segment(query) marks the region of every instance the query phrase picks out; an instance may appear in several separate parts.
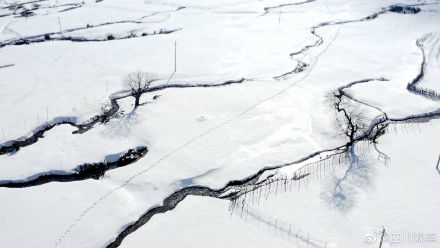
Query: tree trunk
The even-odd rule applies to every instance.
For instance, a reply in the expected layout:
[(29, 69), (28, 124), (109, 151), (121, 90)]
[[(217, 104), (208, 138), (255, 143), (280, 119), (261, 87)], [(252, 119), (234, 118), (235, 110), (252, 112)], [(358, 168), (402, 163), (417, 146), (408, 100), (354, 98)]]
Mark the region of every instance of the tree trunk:
[(135, 98), (135, 107), (138, 107), (139, 105), (140, 95), (136, 95), (134, 96)]

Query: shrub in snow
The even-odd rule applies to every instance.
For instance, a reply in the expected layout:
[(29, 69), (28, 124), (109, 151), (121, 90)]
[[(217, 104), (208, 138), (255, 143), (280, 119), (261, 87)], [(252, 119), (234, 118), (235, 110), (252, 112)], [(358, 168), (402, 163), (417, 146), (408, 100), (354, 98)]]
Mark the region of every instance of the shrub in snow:
[(418, 14), (416, 13), (420, 12), (420, 8), (410, 6), (406, 6), (394, 5), (389, 8), (389, 10), (392, 12), (406, 14)]

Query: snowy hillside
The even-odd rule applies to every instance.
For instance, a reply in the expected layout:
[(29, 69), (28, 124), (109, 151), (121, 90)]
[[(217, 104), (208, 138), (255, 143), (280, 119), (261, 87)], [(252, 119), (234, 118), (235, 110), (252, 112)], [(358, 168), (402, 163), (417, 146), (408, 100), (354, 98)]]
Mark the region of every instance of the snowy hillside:
[(383, 248), (394, 247), (439, 248), (440, 242), (440, 0), (399, 1), (281, 0), (2, 0), (0, 6), (0, 174), (0, 248), (93, 247), (250, 247)]

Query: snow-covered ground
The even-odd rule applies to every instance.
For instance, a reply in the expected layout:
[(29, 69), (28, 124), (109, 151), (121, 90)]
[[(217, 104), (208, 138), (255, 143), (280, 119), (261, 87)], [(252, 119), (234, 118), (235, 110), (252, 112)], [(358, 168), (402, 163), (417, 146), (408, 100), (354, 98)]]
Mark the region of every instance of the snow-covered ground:
[[(439, 183), (438, 174), (434, 169), (437, 158), (439, 133), (437, 120), (433, 127), (421, 126), (419, 132), (416, 128), (407, 132), (401, 130), (384, 137), (377, 147), (390, 158), (386, 163), (378, 158), (379, 154), (372, 149), (371, 154), (358, 155), (365, 160), (365, 164), (345, 165), (327, 165), (325, 174), (323, 164), (319, 175), (301, 185), (297, 183), (285, 190), (281, 182), (276, 193), (274, 183), (271, 193), (266, 200), (265, 188), (259, 201), (259, 192), (249, 194), (247, 202), (243, 209), (239, 206), (233, 212), (229, 206), (228, 201), (201, 197), (193, 197), (182, 202), (174, 211), (153, 217), (151, 221), (124, 241), (122, 247), (143, 247), (147, 244), (152, 247), (308, 247), (378, 247), (383, 226), (390, 236), (381, 247), (438, 247), (438, 240), (421, 242), (417, 240), (419, 232), (425, 235), (437, 234), (438, 230)], [(307, 237), (312, 244), (307, 246)], [(335, 185), (341, 185), (340, 189)]]
[[(99, 180), (61, 181), (20, 188), (0, 188), (0, 197), (4, 200), (0, 207), (0, 247), (117, 247), (113, 241), (122, 235), (122, 247), (379, 247), (383, 227), (386, 233), (382, 247), (438, 247), (440, 243), (439, 202), (440, 171), (437, 170), (440, 143), (437, 118), (440, 113), (439, 99), (407, 90), (408, 84), (416, 80), (416, 87), (439, 93), (440, 1), (362, 1), (350, 2), (339, 0), (292, 1), (282, 0), (209, 0), (43, 1), (28, 3), (21, 1), (1, 1), (0, 7), (0, 150), (18, 141), (27, 142), (49, 124), (54, 126), (35, 141), (12, 152), (0, 153), (0, 184), (12, 181), (24, 182), (42, 175), (73, 173), (81, 164), (102, 162), (139, 146), (148, 147), (148, 153), (133, 164), (107, 171)], [(139, 70), (154, 72), (160, 78), (151, 86), (164, 88), (143, 94), (139, 108), (133, 108), (134, 97), (114, 98), (126, 95), (121, 82), (124, 74)], [(238, 197), (189, 196), (173, 208), (147, 219), (141, 216), (161, 207), (165, 199), (175, 192), (192, 186), (203, 186), (224, 193), (236, 193)], [(104, 122), (98, 122), (85, 132), (73, 133), (108, 109), (112, 98), (119, 110)], [(337, 122), (336, 116), (345, 116), (336, 107), (344, 108), (360, 128), (351, 141), (347, 132), (351, 126)], [(392, 234), (423, 234), (423, 244), (413, 238), (391, 243)], [(126, 228), (140, 219), (146, 223), (124, 235)], [(393, 3), (408, 9), (402, 13), (388, 11)], [(175, 43), (177, 54), (177, 72), (169, 79), (174, 69)], [(292, 175), (305, 176), (301, 180), (287, 181)], [(24, 8), (33, 13), (23, 17)], [(383, 133), (377, 130), (385, 124)]]

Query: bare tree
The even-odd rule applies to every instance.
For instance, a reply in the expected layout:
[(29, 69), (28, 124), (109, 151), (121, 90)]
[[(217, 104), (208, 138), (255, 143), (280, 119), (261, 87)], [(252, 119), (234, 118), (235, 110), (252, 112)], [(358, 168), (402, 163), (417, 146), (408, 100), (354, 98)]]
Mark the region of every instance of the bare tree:
[(138, 72), (132, 72), (124, 76), (123, 83), (124, 88), (130, 91), (130, 95), (134, 97), (135, 97), (135, 107), (139, 106), (139, 102), (141, 95), (147, 91), (149, 87), (152, 82), (157, 80), (158, 79), (156, 75), (152, 73), (148, 72), (136, 71)]
[(343, 103), (339, 103), (336, 107), (337, 112), (336, 119), (336, 124), (340, 129), (343, 135), (347, 136), (350, 140), (347, 146), (351, 146), (355, 140), (357, 136), (365, 131), (367, 127), (366, 120), (365, 116), (363, 114), (361, 109), (355, 106), (352, 106), (348, 104)]
[(352, 101), (344, 95), (338, 92), (331, 92), (327, 94), (325, 102), (331, 106), (335, 109), (336, 115), (335, 123), (341, 133), (349, 138), (349, 141), (346, 145), (348, 149), (354, 142), (357, 136), (363, 133), (369, 127), (366, 123), (366, 117), (363, 115), (362, 110), (356, 103)]

